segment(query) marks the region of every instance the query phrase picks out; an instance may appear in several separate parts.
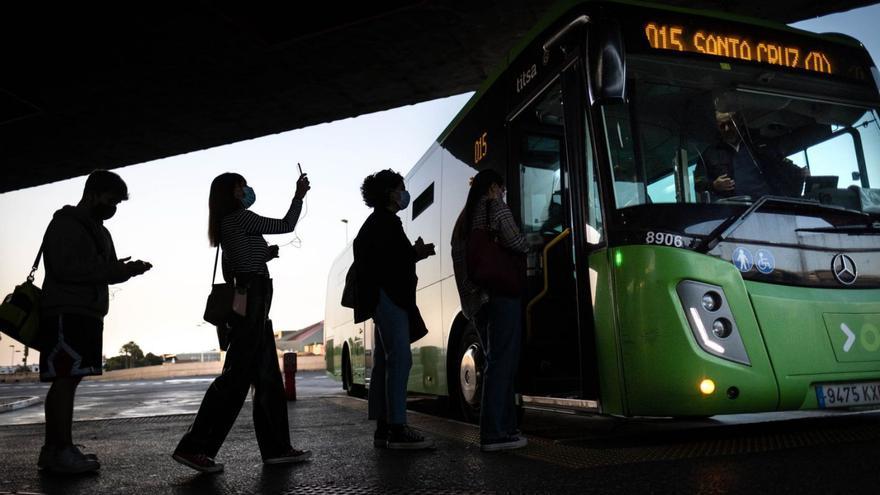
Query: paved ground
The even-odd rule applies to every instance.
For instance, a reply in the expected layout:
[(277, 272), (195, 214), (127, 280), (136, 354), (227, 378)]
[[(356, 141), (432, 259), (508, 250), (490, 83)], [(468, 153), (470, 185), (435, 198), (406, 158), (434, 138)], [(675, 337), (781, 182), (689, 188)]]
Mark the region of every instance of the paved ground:
[[(214, 377), (191, 377), (156, 380), (130, 381), (83, 381), (78, 388), (75, 404), (75, 421), (192, 413), (196, 412), (204, 394)], [(341, 394), (340, 384), (327, 378), (324, 372), (315, 371), (297, 373), (297, 393), (299, 397), (310, 397)], [(33, 383), (14, 384), (0, 384), (0, 404), (14, 397), (36, 396), (43, 401), (49, 384)], [(39, 423), (44, 421), (43, 405), (39, 404), (27, 408), (9, 412), (0, 413), (0, 425)]]
[[(478, 450), (476, 427), (413, 411), (409, 422), (438, 439), (438, 448), (432, 452), (395, 452), (373, 449), (371, 424), (365, 420), (365, 401), (337, 395), (305, 397), (288, 405), (295, 447), (314, 449), (315, 459), (303, 465), (266, 468), (259, 461), (248, 402), (218, 458), (228, 466), (224, 475), (200, 475), (173, 462), (168, 455), (193, 418), (186, 414), (76, 422), (75, 437), (89, 451), (99, 453), (104, 466), (100, 474), (75, 478), (60, 478), (41, 474), (34, 468), (43, 433), (41, 424), (0, 426), (0, 492), (77, 494), (94, 493), (486, 493), (816, 493), (877, 494), (880, 486), (880, 413), (855, 414), (801, 415), (780, 422), (781, 415), (684, 423), (666, 420), (622, 420), (527, 411), (523, 428), (531, 442), (525, 450), (485, 455)], [(436, 401), (414, 401), (411, 408), (426, 411), (438, 408)]]

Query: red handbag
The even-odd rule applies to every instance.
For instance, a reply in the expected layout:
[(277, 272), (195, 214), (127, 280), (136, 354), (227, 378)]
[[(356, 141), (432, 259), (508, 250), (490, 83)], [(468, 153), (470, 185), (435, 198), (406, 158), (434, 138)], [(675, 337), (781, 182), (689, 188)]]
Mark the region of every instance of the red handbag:
[(471, 231), (467, 244), (467, 256), (466, 260), (469, 278), (478, 286), (492, 293), (508, 296), (520, 296), (524, 290), (526, 265), (524, 255), (510, 251), (501, 246), (490, 231), (483, 229), (476, 229)]

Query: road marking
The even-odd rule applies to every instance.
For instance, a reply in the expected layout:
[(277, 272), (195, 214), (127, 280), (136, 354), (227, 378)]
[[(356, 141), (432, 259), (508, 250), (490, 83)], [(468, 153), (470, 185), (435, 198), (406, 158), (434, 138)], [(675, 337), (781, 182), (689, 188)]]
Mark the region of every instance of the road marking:
[(845, 323), (841, 323), (840, 328), (847, 336), (847, 339), (843, 346), (844, 352), (849, 352), (852, 346), (855, 341), (855, 335), (849, 328)]

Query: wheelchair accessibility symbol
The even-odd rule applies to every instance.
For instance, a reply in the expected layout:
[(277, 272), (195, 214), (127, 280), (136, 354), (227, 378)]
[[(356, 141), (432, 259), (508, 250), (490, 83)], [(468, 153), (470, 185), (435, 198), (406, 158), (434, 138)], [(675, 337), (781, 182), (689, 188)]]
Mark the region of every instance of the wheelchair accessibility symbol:
[(770, 251), (764, 249), (760, 249), (756, 251), (755, 266), (758, 271), (763, 274), (769, 274), (773, 272), (775, 268), (775, 259), (773, 255)]

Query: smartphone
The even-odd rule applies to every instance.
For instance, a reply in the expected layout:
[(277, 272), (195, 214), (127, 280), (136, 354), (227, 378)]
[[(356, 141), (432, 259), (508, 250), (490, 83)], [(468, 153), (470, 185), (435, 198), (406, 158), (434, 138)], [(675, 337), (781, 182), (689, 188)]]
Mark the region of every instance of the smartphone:
[(299, 162), (298, 161), (297, 165), (300, 176), (304, 175), (303, 174), (302, 168)]

